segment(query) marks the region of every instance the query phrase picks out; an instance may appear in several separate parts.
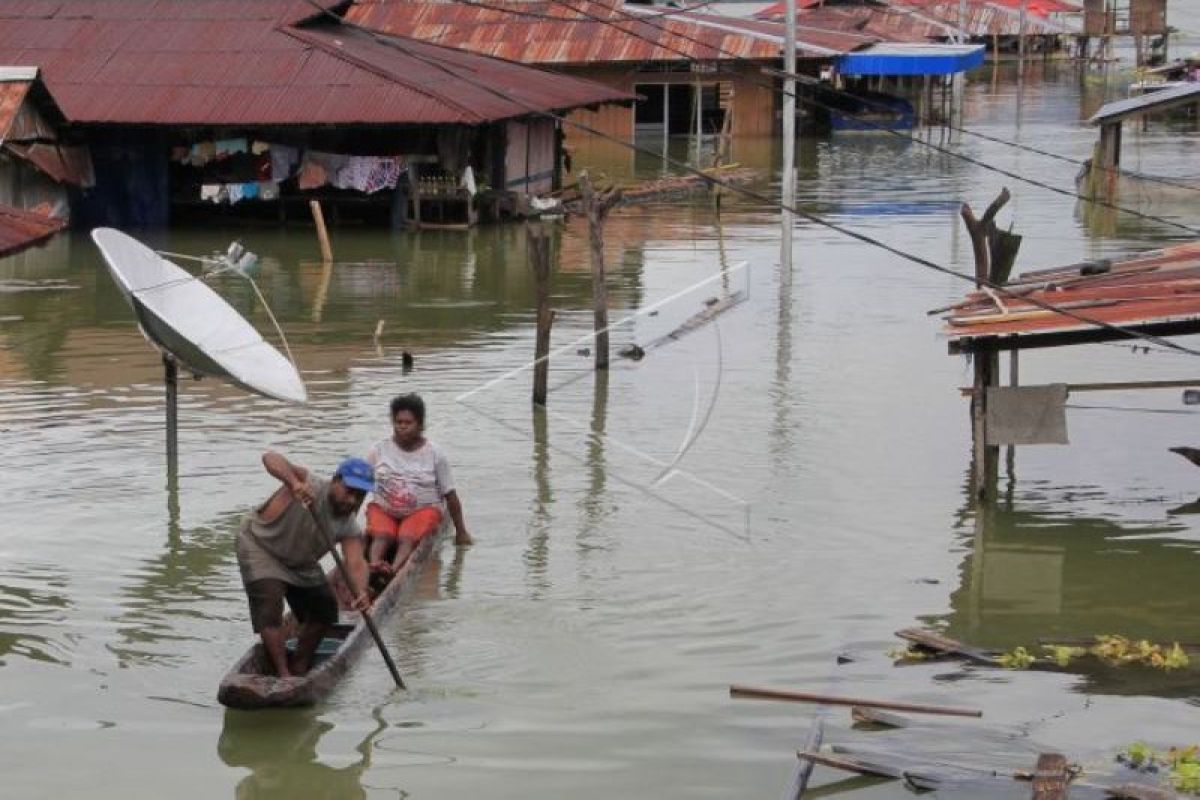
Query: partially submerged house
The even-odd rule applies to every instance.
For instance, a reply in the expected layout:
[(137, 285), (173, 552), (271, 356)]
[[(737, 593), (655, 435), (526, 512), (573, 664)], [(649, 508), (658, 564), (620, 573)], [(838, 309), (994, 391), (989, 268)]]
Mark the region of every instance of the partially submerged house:
[[(583, 1), (566, 4), (543, 0), (498, 0), (479, 5), (450, 2), (358, 0), (347, 12), (346, 19), (374, 30), (549, 69), (557, 73), (597, 81), (621, 91), (636, 93), (639, 99), (632, 109), (608, 107), (593, 113), (575, 113), (571, 119), (627, 141), (637, 131), (689, 135), (698, 124), (709, 133), (721, 130), (727, 113), (733, 135), (770, 135), (777, 129), (775, 91), (760, 69), (780, 64), (780, 39), (758, 36), (731, 26), (703, 25), (691, 20), (655, 17), (639, 20), (615, 3)], [(838, 48), (815, 45), (801, 47), (801, 59), (827, 59)]]
[(1098, 57), (1111, 58), (1113, 38), (1117, 36), (1133, 36), (1137, 65), (1166, 62), (1170, 29), (1167, 22), (1167, 0), (1084, 0), (1081, 49), (1086, 54), (1092, 38), (1099, 39)]
[[(497, 213), (510, 195), (548, 191), (560, 178), (560, 139), (553, 114), (633, 100), (628, 93), (604, 85), (416, 41), (379, 37), (341, 24), (336, 15), (307, 0), (180, 0), (114, 3), (101, 0), (48, 1), (0, 5), (0, 62), (37, 65), (74, 135), (89, 144), (95, 166), (96, 186), (78, 198), (75, 209), (82, 224), (158, 225), (201, 212), (279, 218), (307, 211), (309, 199), (323, 200), (333, 211), (398, 222), (467, 223), (480, 211)], [(322, 1), (325, 7), (342, 11), (347, 4)]]
[[(466, 4), (445, 0), (357, 0), (346, 13), (347, 19), (370, 28), (483, 54), (516, 60), (597, 81), (639, 95), (633, 109), (609, 108), (595, 114), (577, 113), (571, 118), (607, 135), (627, 140), (639, 134), (672, 135), (712, 134), (725, 130), (738, 137), (774, 135), (781, 127), (782, 106), (778, 73), (785, 39), (784, 25), (777, 22), (724, 16), (705, 9), (648, 8), (615, 0), (572, 0), (571, 4), (545, 0), (491, 0), (485, 4)], [(829, 25), (807, 18), (797, 31), (797, 72), (816, 78), (830, 75), (844, 58), (898, 43), (930, 45), (923, 31), (865, 30), (854, 21), (839, 18)], [(905, 75), (931, 54), (909, 50)], [(801, 112), (814, 117), (815, 103), (801, 103)]]
[(43, 240), (64, 227), (69, 219), (68, 188), (90, 186), (91, 172), (86, 149), (69, 145), (59, 139), (65, 120), (57, 105), (40, 80), (37, 67), (0, 67), (0, 255), (8, 254)]

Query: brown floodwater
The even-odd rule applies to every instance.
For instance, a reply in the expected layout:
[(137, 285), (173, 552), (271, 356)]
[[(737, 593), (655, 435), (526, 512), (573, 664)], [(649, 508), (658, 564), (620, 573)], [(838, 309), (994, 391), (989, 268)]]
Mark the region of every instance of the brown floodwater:
[[(997, 503), (980, 512), (967, 501), (969, 363), (949, 355), (928, 310), (955, 300), (968, 286), (804, 221), (796, 228), (794, 274), (780, 275), (778, 214), (728, 197), (719, 216), (705, 199), (618, 210), (605, 232), (616, 347), (654, 341), (724, 294), (743, 291), (749, 298), (713, 324), (594, 377), (583, 354), (591, 321), (586, 229), (576, 219), (554, 228), (554, 355), (547, 411), (529, 407), (534, 295), (522, 229), (515, 225), (456, 232), (333, 231), (337, 265), (323, 269), (311, 229), (207, 228), (138, 233), (157, 248), (196, 255), (221, 250), (236, 236), (262, 259), (255, 277), (283, 327), (311, 393), (307, 406), (286, 406), (205, 380), (181, 386), (179, 471), (165, 469), (161, 368), (83, 231), (0, 262), (0, 497), (0, 797), (95, 798), (781, 797), (814, 715), (824, 715), (827, 741), (920, 748), (937, 758), (1026, 767), (1046, 747), (1103, 770), (1118, 749), (1139, 738), (1162, 746), (1195, 741), (1199, 674), (1014, 672), (943, 663), (896, 667), (888, 656), (899, 628), (932, 624), (982, 647), (1034, 646), (1039, 637), (1115, 633), (1199, 642), (1200, 472), (1166, 448), (1198, 444), (1196, 412), (1175, 391), (1080, 394), (1068, 410), (1071, 445), (1020, 448)], [(214, 701), (219, 678), (252, 639), (232, 545), (239, 516), (274, 488), (258, 458), (269, 447), (321, 472), (387, 434), (387, 400), (400, 391), (421, 391), (430, 406), (429, 434), (449, 452), (477, 547), (443, 551), (404, 614), (384, 621), (383, 632), (412, 690), (396, 693), (378, 654), (368, 651), (329, 702), (307, 711), (228, 713)], [(853, 135), (801, 142), (799, 202), (822, 217), (965, 273), (972, 263), (957, 204), (982, 208), (1006, 185), (1014, 195), (1000, 219), (1024, 236), (1018, 271), (1129, 253), (1191, 238), (1187, 232), (1154, 221), (1078, 208), (1073, 200), (886, 135)], [(1024, 76), (988, 67), (970, 77), (963, 110), (970, 129), (1084, 158), (1097, 134), (1083, 122), (1105, 98), (1119, 97), (1130, 76), (1035, 65)], [(982, 708), (983, 720), (937, 721), (898, 735), (853, 731), (846, 710), (730, 700), (732, 682)], [(1195, 378), (1199, 365), (1187, 355), (1098, 344), (1023, 356), (1022, 383)], [(1177, 177), (1200, 177), (1195, 122), (1165, 122), (1126, 131), (1125, 165)], [(931, 136), (972, 157), (1070, 190), (1074, 166), (965, 135)], [(581, 143), (577, 159), (616, 177), (662, 173), (654, 158)], [(778, 142), (737, 141), (735, 160), (764, 170), (759, 189), (777, 193)], [(224, 274), (212, 285), (271, 338), (271, 325), (243, 278)], [(822, 769), (813, 780), (861, 798), (903, 795), (896, 783), (854, 782)], [(1147, 210), (1200, 227), (1198, 197)]]

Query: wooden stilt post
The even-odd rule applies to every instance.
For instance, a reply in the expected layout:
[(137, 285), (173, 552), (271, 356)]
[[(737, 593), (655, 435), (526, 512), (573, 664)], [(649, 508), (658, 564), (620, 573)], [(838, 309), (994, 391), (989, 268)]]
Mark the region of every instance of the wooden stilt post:
[(584, 210), (588, 219), (590, 255), (593, 280), (594, 329), (595, 370), (606, 370), (609, 365), (610, 345), (608, 331), (608, 307), (603, 245), (603, 226), (608, 213), (621, 196), (620, 190), (611, 190), (600, 196), (596, 195), (589, 174), (585, 171), (580, 176), (579, 182)]
[(554, 315), (549, 303), (550, 265), (550, 242), (548, 232), (542, 223), (528, 223), (526, 227), (527, 240), (530, 262), (535, 281), (537, 314), (536, 321), (534, 383), (532, 395), (533, 403), (542, 406), (546, 405), (549, 361), (548, 360), (551, 329)]
[(1018, 58), (1020, 62), (1019, 70), (1023, 71), (1023, 64), (1026, 54), (1027, 7), (1027, 0), (1021, 0), (1019, 13), (1018, 52)]
[(163, 356), (166, 409), (166, 450), (169, 474), (177, 469), (178, 452), (178, 368), (175, 359), (164, 352)]
[(333, 261), (333, 257), (329, 238), (325, 223), (321, 206), (319, 201), (315, 200), (310, 200), (310, 207), (316, 228), (322, 255), (323, 261), (327, 263)]
[[(1019, 387), (1019, 349), (1015, 348), (1010, 351), (1010, 364), (1009, 387)], [(1015, 482), (1015, 445), (1009, 445), (1006, 449), (1006, 465), (1007, 477), (1010, 485)]]
[[(972, 493), (976, 499), (984, 499), (994, 494), (995, 481), (998, 475), (999, 448), (987, 444), (986, 410), (988, 389), (998, 384), (999, 354), (993, 347), (986, 347), (975, 351), (973, 388), (971, 406), (973, 450)], [(990, 205), (980, 219), (976, 219), (969, 205), (964, 203), (961, 209), (961, 215), (972, 241), (977, 287), (991, 279), (989, 239), (995, 230), (995, 216), (1011, 196), (1005, 188)]]

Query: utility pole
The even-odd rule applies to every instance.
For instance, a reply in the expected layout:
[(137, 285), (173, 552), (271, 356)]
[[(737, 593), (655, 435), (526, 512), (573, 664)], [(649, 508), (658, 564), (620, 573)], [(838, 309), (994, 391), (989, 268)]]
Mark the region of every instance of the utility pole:
[(783, 125), (783, 145), (782, 196), (782, 226), (781, 269), (789, 273), (792, 268), (792, 241), (794, 230), (794, 216), (791, 210), (795, 203), (794, 166), (795, 156), (796, 82), (794, 78), (796, 67), (796, 0), (787, 0), (784, 68), (787, 75), (784, 82)]

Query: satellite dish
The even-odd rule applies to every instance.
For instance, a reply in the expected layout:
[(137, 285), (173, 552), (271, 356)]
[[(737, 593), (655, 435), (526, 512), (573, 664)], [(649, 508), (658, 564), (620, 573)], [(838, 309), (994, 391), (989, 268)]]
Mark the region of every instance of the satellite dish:
[(135, 312), (144, 336), (195, 374), (223, 378), (246, 390), (283, 401), (306, 402), (306, 388), (293, 364), (262, 338), (255, 328), (208, 285), (128, 235), (112, 228), (97, 228), (92, 231), (92, 238), (99, 248), (113, 277)]

